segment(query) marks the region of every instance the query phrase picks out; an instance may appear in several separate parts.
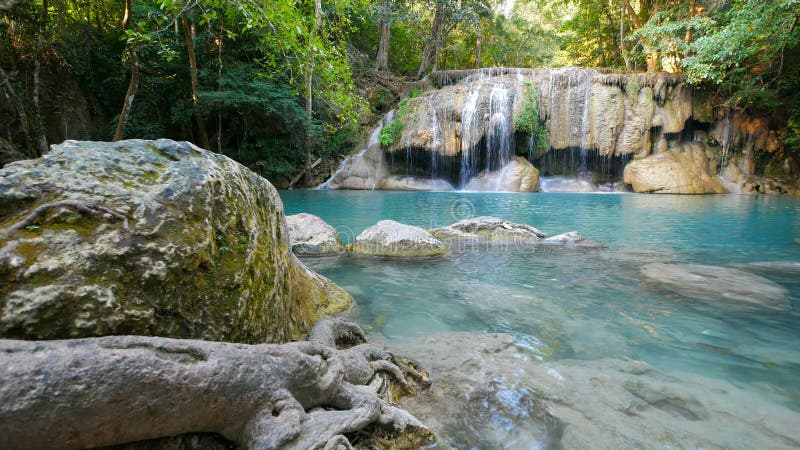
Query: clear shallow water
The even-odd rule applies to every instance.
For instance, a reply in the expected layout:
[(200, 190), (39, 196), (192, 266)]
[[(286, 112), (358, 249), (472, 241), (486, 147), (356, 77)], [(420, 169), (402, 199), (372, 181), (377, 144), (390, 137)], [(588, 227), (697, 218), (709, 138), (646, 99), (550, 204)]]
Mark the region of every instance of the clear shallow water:
[[(581, 251), (546, 248), (455, 253), (443, 258), (412, 261), (346, 256), (305, 259), (308, 264), (350, 291), (358, 305), (358, 320), (367, 331), (394, 341), (412, 341), (442, 332), (507, 333), (542, 361), (615, 359), (640, 359), (663, 371), (680, 371), (722, 379), (800, 412), (800, 274), (795, 271), (739, 266), (751, 262), (800, 262), (800, 200), (783, 196), (684, 196), (617, 194), (554, 194), (283, 191), (286, 214), (308, 212), (319, 216), (338, 229), (344, 241), (351, 241), (361, 230), (384, 218), (428, 228), (442, 226), (471, 216), (490, 215), (534, 226), (550, 234), (576, 230), (606, 248)], [(643, 277), (639, 267), (654, 262), (702, 264), (737, 268), (766, 277), (788, 289), (789, 311), (776, 311), (687, 298)]]

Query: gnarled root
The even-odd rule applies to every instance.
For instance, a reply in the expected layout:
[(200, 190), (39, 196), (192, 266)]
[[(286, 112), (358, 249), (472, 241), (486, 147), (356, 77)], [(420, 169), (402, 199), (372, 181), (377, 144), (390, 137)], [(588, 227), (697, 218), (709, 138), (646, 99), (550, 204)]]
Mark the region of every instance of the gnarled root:
[(276, 345), (250, 345), (136, 336), (121, 336), (55, 341), (28, 341), (0, 340), (0, 449), (86, 448), (196, 432), (213, 432), (250, 449), (352, 449), (347, 436), (367, 429), (419, 435), (415, 443), (432, 440), (432, 434), (414, 417), (390, 403), (369, 386), (396, 382), (408, 390), (409, 382), (392, 355), (368, 346), (358, 325), (335, 318), (324, 318), (313, 328), (308, 341)]

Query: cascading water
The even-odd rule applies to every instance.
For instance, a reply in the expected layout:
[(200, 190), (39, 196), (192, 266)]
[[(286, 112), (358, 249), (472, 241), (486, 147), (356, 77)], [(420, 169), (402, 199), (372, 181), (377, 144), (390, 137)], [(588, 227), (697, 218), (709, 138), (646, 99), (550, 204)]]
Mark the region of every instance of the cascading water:
[(592, 175), (588, 170), (587, 157), (590, 144), (591, 106), (592, 84), (592, 77), (583, 71), (580, 82), (580, 88), (583, 99), (582, 104), (581, 140), (580, 153), (579, 177), (584, 180), (591, 181)]
[(479, 127), (475, 126), (475, 118), (478, 102), (480, 95), (482, 83), (472, 83), (461, 114), (461, 156), (460, 181), (462, 185), (476, 174), (478, 162), (474, 151), (478, 143)]
[(431, 156), (431, 173), (436, 176), (438, 169), (438, 159), (439, 152), (434, 149), (438, 149), (439, 133), (439, 123), (437, 115), (437, 111), (433, 103), (433, 96), (428, 96), (428, 105), (431, 110), (431, 148), (435, 150), (430, 152)]
[(511, 121), (513, 116), (511, 98), (509, 95), (509, 89), (504, 85), (500, 83), (494, 83), (490, 95), (489, 121), (486, 139), (486, 168), (489, 170), (497, 170), (510, 161), (513, 156), (512, 140), (513, 134), (513, 128)]
[[(342, 175), (348, 166), (365, 158), (368, 151), (376, 146), (380, 145), (380, 134), (384, 126), (388, 125), (394, 118), (395, 114), (395, 110), (390, 110), (378, 125), (373, 129), (365, 146), (357, 153), (349, 156), (345, 158), (331, 177), (315, 188), (320, 190), (330, 189), (332, 183)], [(377, 187), (378, 175), (382, 168), (379, 159), (379, 163), (371, 175), (372, 182), (369, 188), (373, 190)]]

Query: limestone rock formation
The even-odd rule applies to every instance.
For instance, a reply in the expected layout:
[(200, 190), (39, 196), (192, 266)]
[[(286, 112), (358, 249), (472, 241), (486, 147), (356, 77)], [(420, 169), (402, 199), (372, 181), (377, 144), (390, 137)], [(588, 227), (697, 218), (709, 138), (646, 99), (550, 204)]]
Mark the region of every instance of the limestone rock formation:
[(708, 160), (705, 155), (705, 150), (701, 144), (692, 145), (685, 151), (668, 151), (632, 161), (625, 166), (624, 175), (625, 183), (631, 184), (635, 192), (658, 193), (689, 194), (728, 193), (719, 178), (711, 174), (708, 169)]
[(438, 72), (429, 81), (441, 87), (406, 101), (402, 117), (402, 133), (384, 150), (373, 139), (368, 151), (351, 158), (330, 182), (332, 187), (363, 189), (404, 189), (404, 185), (382, 186), (386, 177), (441, 179), (459, 189), (528, 191), (530, 186), (498, 183), (496, 173), (519, 156), (526, 156), (545, 177), (581, 178), (594, 185), (620, 182), (625, 164), (633, 164), (631, 180), (636, 182), (636, 192), (693, 193), (728, 192), (715, 177), (720, 169), (732, 164), (742, 174), (739, 180), (729, 179), (741, 187), (742, 192), (795, 192), (799, 186), (756, 173), (756, 160), (769, 162), (764, 166), (795, 181), (800, 173), (800, 165), (780, 150), (782, 144), (767, 120), (717, 105), (709, 95), (685, 85), (679, 74), (651, 73), (615, 73), (596, 69), (566, 68), (537, 70), (494, 68), (475, 70)]
[(293, 252), (299, 255), (321, 255), (341, 252), (344, 248), (335, 229), (320, 218), (314, 215), (306, 213), (299, 213), (301, 214), (291, 215), (286, 217), (287, 226), (289, 234), (290, 245)]
[(483, 191), (526, 192), (533, 192), (537, 190), (539, 179), (539, 171), (524, 158), (517, 156), (503, 167), (495, 171), (483, 171), (468, 181), (465, 187), (466, 190)]
[(366, 344), (362, 330), (354, 324), (328, 317), (315, 324), (308, 341), (279, 344), (252, 345), (138, 336), (116, 336), (68, 340), (38, 341), (0, 340), (0, 447), (4, 449), (80, 449), (196, 432), (217, 433), (246, 449), (285, 449), (352, 448), (346, 433), (369, 431), (361, 440), (365, 448), (417, 448), (433, 443), (432, 433), (414, 417), (393, 405), (399, 392), (411, 393), (426, 385), (427, 375), (412, 364)]
[(714, 302), (724, 301), (728, 304), (737, 304), (751, 307), (781, 310), (788, 310), (791, 306), (787, 296), (787, 290), (780, 285), (765, 278), (741, 270), (705, 265), (652, 263), (644, 266), (639, 270), (646, 277), (681, 295), (691, 298)]
[(539, 244), (549, 235), (527, 224), (515, 224), (499, 218), (487, 216), (482, 216), (463, 220), (448, 226), (429, 230), (432, 235), (446, 242), (454, 241), (459, 242), (496, 245), (527, 244)]
[(450, 250), (439, 240), (422, 228), (403, 224), (390, 220), (382, 220), (375, 225), (364, 230), (356, 239), (352, 249), (354, 253), (378, 256), (403, 257), (421, 257), (438, 256), (446, 253)]
[(345, 310), (352, 302), (348, 294), (328, 280), (308, 270), (290, 251), (281, 200), (270, 183), (227, 157), (200, 149), (186, 142), (129, 140), (112, 143), (67, 141), (40, 159), (11, 163), (0, 171), (0, 314), (0, 336), (28, 339), (78, 338), (114, 334), (134, 334), (254, 343), (284, 341), (304, 335), (319, 317)]

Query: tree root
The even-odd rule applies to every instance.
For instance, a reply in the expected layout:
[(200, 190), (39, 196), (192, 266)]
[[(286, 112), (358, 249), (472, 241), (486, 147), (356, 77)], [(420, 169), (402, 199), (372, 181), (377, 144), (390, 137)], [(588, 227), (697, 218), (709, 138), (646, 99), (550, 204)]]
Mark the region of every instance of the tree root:
[(89, 215), (99, 215), (104, 217), (111, 221), (120, 220), (123, 222), (123, 227), (126, 232), (136, 236), (147, 237), (155, 236), (166, 221), (161, 220), (152, 231), (147, 232), (137, 231), (130, 228), (128, 218), (121, 213), (101, 205), (75, 200), (67, 199), (41, 205), (36, 208), (23, 219), (0, 232), (0, 237), (7, 238), (12, 234), (22, 228), (33, 224), (38, 217), (45, 212), (51, 209), (62, 207), (70, 207), (74, 208), (81, 213)]
[[(0, 449), (84, 448), (136, 441), (193, 432), (214, 432), (248, 449), (353, 449), (346, 435), (368, 428), (419, 435), (423, 441), (432, 442), (432, 434), (416, 418), (377, 395), (369, 386), (377, 377), (389, 377), (408, 387), (403, 370), (392, 359), (392, 355), (368, 346), (359, 326), (342, 320), (328, 317), (315, 324), (308, 341), (276, 345), (251, 345), (137, 336), (121, 336), (55, 341), (30, 341), (0, 340)], [(341, 350), (338, 345), (359, 343)]]

